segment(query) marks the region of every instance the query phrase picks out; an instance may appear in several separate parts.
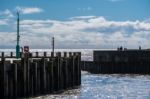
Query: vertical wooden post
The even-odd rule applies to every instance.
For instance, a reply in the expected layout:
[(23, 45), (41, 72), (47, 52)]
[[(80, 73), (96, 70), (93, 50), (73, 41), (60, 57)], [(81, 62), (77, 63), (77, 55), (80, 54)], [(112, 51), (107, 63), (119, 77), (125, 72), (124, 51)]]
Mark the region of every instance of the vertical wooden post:
[(76, 74), (75, 76), (76, 73), (76, 69), (75, 71), (76, 67), (75, 68), (76, 64), (75, 66), (76, 58), (76, 53), (74, 51), (72, 58), (72, 62), (73, 74), (73, 86), (75, 86), (76, 78)]
[(64, 56), (66, 59), (67, 55), (67, 52), (64, 52)]
[(23, 96), (27, 96), (28, 94), (28, 88), (29, 82), (28, 81), (29, 77), (28, 79), (29, 75), (29, 71), (28, 62), (28, 55), (26, 54), (24, 54), (24, 58), (22, 58), (23, 74), (23, 86), (24, 84), (23, 89)]
[(17, 96), (18, 92), (17, 88), (18, 90), (17, 85), (18, 87), (17, 82), (17, 76), (18, 74), (17, 69), (17, 65), (19, 64), (16, 63), (11, 65), (13, 66), (13, 82), (14, 86), (13, 84), (14, 88), (14, 92), (13, 95), (16, 99), (18, 95)]
[(37, 63), (35, 62), (32, 63), (33, 71), (33, 95), (37, 95), (38, 89), (38, 83), (37, 78), (38, 80), (37, 75)]
[(80, 62), (81, 64), (81, 52), (78, 52), (78, 78), (79, 78), (78, 82), (79, 80), (78, 85), (81, 85), (81, 67)]
[(39, 53), (37, 51), (36, 53), (36, 58), (40, 57), (39, 56)]
[(54, 57), (54, 52), (51, 52), (51, 57)]
[(78, 53), (76, 52), (73, 53), (74, 61), (73, 60), (74, 68), (74, 85), (77, 86), (79, 81), (78, 80), (78, 70), (79, 72), (78, 63)]
[(10, 55), (11, 58), (13, 58), (13, 52), (11, 52)]
[(74, 68), (73, 63), (73, 59), (72, 52), (69, 52), (69, 67), (70, 75), (70, 79), (68, 80), (70, 80), (69, 84), (70, 82), (70, 87), (73, 87), (74, 78), (73, 73), (74, 75), (74, 69), (73, 71)]
[(40, 82), (41, 86), (40, 84), (41, 88), (41, 93), (43, 93), (43, 95), (46, 91), (46, 70), (45, 69), (46, 65), (45, 62), (46, 64), (45, 60), (46, 62), (45, 58), (42, 58), (41, 63), (41, 73), (40, 71), (41, 75), (41, 84)]
[(13, 70), (12, 70), (10, 62), (6, 61), (5, 68), (6, 66), (6, 82), (8, 83), (5, 83), (5, 87), (7, 88), (7, 92), (6, 90), (8, 98), (14, 97), (13, 96), (14, 91), (13, 86)]
[(5, 75), (6, 77), (5, 73), (6, 69), (5, 71), (5, 63), (4, 52), (1, 53), (1, 57), (0, 70), (0, 80), (1, 78), (0, 83), (0, 96), (2, 99), (7, 97), (6, 92), (7, 94), (6, 89), (7, 86), (6, 85), (7, 81), (6, 83), (6, 79)]
[[(13, 90), (12, 90), (13, 88), (12, 88), (12, 78), (10, 78), (10, 75), (11, 75), (11, 68), (10, 68), (10, 62), (7, 61), (4, 61), (4, 66), (5, 66), (4, 68), (5, 68), (5, 71), (4, 72), (5, 85), (4, 86), (5, 87), (5, 91), (6, 93), (5, 93), (6, 94), (6, 97), (11, 97), (13, 93)], [(5, 56), (3, 55), (4, 58), (2, 60), (5, 60)], [(8, 63), (9, 63), (9, 64)], [(9, 66), (8, 66), (9, 65)]]
[(29, 61), (29, 56), (30, 58), (29, 54), (30, 56), (29, 52), (26, 59), (26, 65), (27, 63), (26, 67), (27, 65), (27, 73), (26, 71), (27, 79), (27, 96), (30, 96), (31, 92), (30, 94), (30, 84), (31, 86), (30, 81), (30, 73), (31, 61)]
[(1, 55), (2, 58), (4, 58), (4, 52), (2, 52)]
[(24, 53), (20, 52), (19, 53), (20, 58), (19, 56), (20, 59), (23, 55), (22, 54)]
[(50, 61), (50, 65), (49, 63), (50, 67), (50, 81), (51, 79), (50, 88), (51, 86), (50, 91), (51, 92), (55, 91), (54, 90), (54, 59), (51, 58)]
[(57, 52), (57, 56), (58, 60), (57, 59), (58, 65), (57, 64), (58, 68), (58, 90), (62, 89), (61, 88), (61, 78), (60, 80), (61, 76), (61, 52)]
[(29, 58), (32, 58), (32, 53), (27, 53), (29, 54)]
[[(37, 63), (37, 94), (42, 94), (40, 92), (41, 88), (40, 84), (41, 86), (41, 84), (40, 80), (41, 82), (41, 66), (40, 65), (41, 61), (39, 60), (34, 61)], [(43, 86), (43, 85), (42, 84), (42, 86)]]
[(57, 91), (58, 91), (60, 87), (59, 84), (60, 86), (59, 75), (59, 58), (60, 60), (59, 55), (57, 52), (56, 55), (54, 62), (54, 90)]
[(58, 52), (59, 62), (59, 80), (60, 84), (59, 82), (60, 88), (60, 90), (62, 90), (64, 86), (62, 85), (64, 85), (63, 82), (64, 81), (63, 76), (63, 63), (62, 65), (63, 61), (61, 56), (61, 52)]
[(45, 51), (44, 53), (44, 57), (47, 57), (47, 53)]
[(66, 66), (68, 66), (67, 53), (68, 52), (64, 52), (64, 63), (63, 64), (64, 68), (63, 66), (64, 70), (64, 87), (65, 89), (68, 88), (69, 84), (68, 86), (68, 67)]

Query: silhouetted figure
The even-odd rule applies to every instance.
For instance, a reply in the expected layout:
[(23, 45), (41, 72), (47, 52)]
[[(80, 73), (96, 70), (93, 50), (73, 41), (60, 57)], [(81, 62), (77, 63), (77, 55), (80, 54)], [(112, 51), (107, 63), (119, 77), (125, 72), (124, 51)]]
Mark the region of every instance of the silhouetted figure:
[(141, 50), (141, 46), (139, 46), (139, 50)]

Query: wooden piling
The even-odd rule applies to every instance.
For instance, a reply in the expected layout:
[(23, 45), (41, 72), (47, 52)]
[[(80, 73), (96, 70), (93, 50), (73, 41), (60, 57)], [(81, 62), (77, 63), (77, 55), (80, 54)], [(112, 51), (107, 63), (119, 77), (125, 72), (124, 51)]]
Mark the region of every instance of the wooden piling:
[(41, 85), (39, 85), (44, 87), (40, 87), (43, 89), (41, 89), (41, 93), (44, 93), (42, 94), (46, 93), (46, 62), (45, 58), (42, 58), (41, 63)]
[(39, 57), (39, 53), (37, 51), (36, 53), (36, 57), (38, 58)]
[(13, 87), (14, 85), (13, 92), (14, 90), (13, 97), (16, 98), (17, 98), (18, 94), (18, 90), (17, 85), (18, 80), (17, 76), (18, 74), (17, 69), (17, 65), (19, 64), (12, 64), (13, 71), (12, 75), (13, 73)]
[(78, 64), (78, 85), (81, 85), (81, 52), (78, 52), (78, 62), (77, 60)]
[(52, 57), (49, 62), (48, 69), (48, 70), (50, 77), (50, 92), (53, 92), (54, 90), (54, 59)]
[(11, 58), (13, 58), (13, 52), (11, 52), (10, 55)]
[(44, 53), (44, 57), (47, 57), (47, 53), (45, 51)]
[(68, 64), (67, 58), (68, 60), (67, 56), (67, 52), (64, 52), (64, 57), (63, 64), (63, 68), (64, 82), (64, 89), (68, 88), (69, 87), (68, 82), (69, 82), (68, 79), (68, 66), (67, 68)]
[(5, 86), (5, 83), (7, 83), (6, 80), (5, 67), (5, 63), (4, 52), (2, 52), (1, 55), (2, 56), (0, 64), (0, 80), (1, 78), (0, 85), (0, 97), (4, 99), (6, 96), (7, 98), (6, 92), (7, 94), (6, 89), (7, 86)]
[[(0, 70), (0, 97), (4, 99), (9, 99), (7, 98), (13, 99), (17, 98), (35, 96), (37, 95), (51, 93), (63, 90), (70, 88), (73, 88), (74, 86), (78, 86), (79, 80), (82, 77), (79, 77), (81, 71), (80, 70), (80, 58), (78, 54), (76, 53), (72, 54), (72, 52), (69, 53), (68, 57), (66, 52), (65, 52), (63, 57), (62, 57), (60, 52), (56, 53), (55, 57), (53, 52), (51, 56), (52, 57), (47, 56), (46, 52), (44, 52), (43, 56), (38, 57), (38, 52), (36, 52), (36, 57), (32, 57), (32, 53), (24, 53), (20, 60), (13, 60), (11, 64), (10, 61), (5, 61), (5, 56), (4, 52), (1, 53)], [(10, 57), (6, 57), (8, 58), (12, 58), (14, 54), (10, 53)]]

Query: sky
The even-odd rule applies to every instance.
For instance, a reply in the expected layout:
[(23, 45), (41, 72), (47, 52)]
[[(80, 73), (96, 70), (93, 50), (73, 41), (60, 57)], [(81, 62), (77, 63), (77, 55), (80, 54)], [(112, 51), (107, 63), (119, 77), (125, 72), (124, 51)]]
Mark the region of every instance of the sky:
[(16, 22), (17, 18), (16, 13), (18, 10), (20, 14), (20, 46), (24, 46), (27, 45), (31, 48), (51, 48), (51, 39), (54, 35), (55, 39), (55, 48), (87, 48), (98, 49), (96, 48), (105, 49), (114, 49), (121, 46), (128, 48), (137, 48), (140, 46), (143, 48), (150, 48), (150, 12), (149, 14), (150, 6), (150, 0), (0, 0), (0, 48), (15, 48), (16, 44)]

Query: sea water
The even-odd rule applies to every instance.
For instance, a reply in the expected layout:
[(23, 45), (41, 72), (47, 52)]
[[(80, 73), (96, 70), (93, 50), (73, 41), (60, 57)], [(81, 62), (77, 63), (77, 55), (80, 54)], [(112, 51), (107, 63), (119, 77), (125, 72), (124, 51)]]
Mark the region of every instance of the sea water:
[(91, 74), (87, 72), (83, 71), (82, 72), (82, 83), (80, 87), (79, 88), (66, 91), (60, 94), (54, 94), (42, 96), (36, 97), (31, 99), (150, 99), (150, 76), (148, 75), (133, 75), (125, 74), (127, 75), (111, 74), (113, 75)]
[[(104, 74), (91, 74), (87, 72), (83, 71), (82, 70), (82, 75), (81, 79), (82, 79), (81, 85), (79, 88), (66, 91), (62, 92), (64, 93), (56, 94), (52, 94), (40, 96), (32, 98), (30, 99), (150, 99), (150, 75), (133, 75), (127, 74), (123, 75), (119, 74), (114, 74), (110, 75)], [(93, 59), (93, 50), (91, 49), (58, 49), (55, 51), (59, 51), (63, 52), (68, 51), (74, 52), (75, 51), (80, 51), (82, 54), (82, 60), (87, 60), (92, 61)], [(33, 52), (38, 51), (38, 52), (49, 51), (51, 51), (47, 49), (43, 50), (44, 49), (35, 49), (31, 51)], [(7, 52), (13, 51), (8, 49), (6, 51)], [(3, 50), (1, 48), (0, 52), (5, 50)]]

